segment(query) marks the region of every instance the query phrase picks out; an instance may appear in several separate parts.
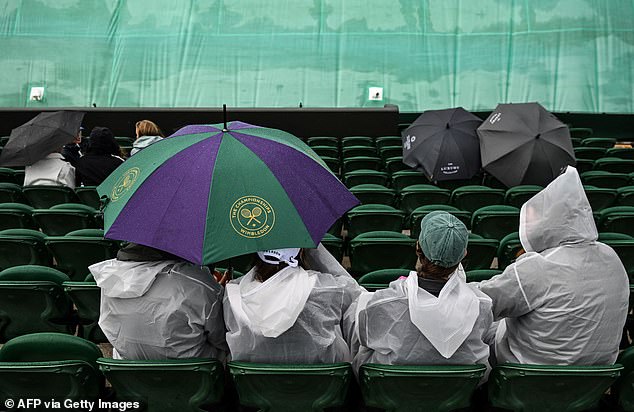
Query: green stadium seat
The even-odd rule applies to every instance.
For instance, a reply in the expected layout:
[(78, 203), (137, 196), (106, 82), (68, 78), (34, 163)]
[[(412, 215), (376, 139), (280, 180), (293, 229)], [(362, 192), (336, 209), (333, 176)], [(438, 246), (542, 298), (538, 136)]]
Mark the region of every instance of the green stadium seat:
[(630, 412), (634, 411), (634, 347), (629, 347), (620, 353), (616, 363), (622, 365), (624, 369), (619, 377), (612, 387), (612, 391), (618, 403), (620, 410)]
[(518, 232), (514, 232), (508, 234), (501, 240), (497, 251), (498, 263), (498, 268), (503, 270), (517, 259), (518, 255), (522, 250), (522, 245), (520, 241)]
[(520, 209), (513, 206), (505, 205), (494, 205), (490, 206), (485, 206), (473, 212), (472, 216), (471, 227), (473, 233), (478, 234), (485, 238), (494, 239), (501, 239), (508, 234), (519, 230), (519, 221)]
[(397, 156), (384, 159), (385, 168), (391, 175), (399, 171), (406, 170), (411, 170), (411, 168), (403, 163), (403, 156)]
[(37, 332), (60, 332), (73, 334), (75, 327), (72, 309), (72, 303), (65, 294), (62, 286), (63, 282), (69, 280), (66, 275), (50, 267), (31, 265), (24, 265), (6, 269), (0, 272), (0, 326), (0, 344), (16, 337)]
[(322, 157), (339, 158), (339, 149), (335, 146), (313, 146), (312, 149), (318, 156)]
[(493, 370), (488, 380), (489, 398), (494, 407), (526, 412), (571, 412), (584, 411), (597, 408), (604, 393), (617, 378), (623, 367), (619, 365), (603, 366), (559, 366), (504, 364), (499, 364)]
[(599, 230), (603, 232), (611, 232), (624, 233), (634, 237), (634, 206), (616, 206), (604, 209), (599, 212)]
[(339, 139), (335, 137), (327, 136), (315, 136), (307, 138), (307, 143), (310, 147), (321, 146), (326, 146), (335, 147), (335, 148), (339, 146)]
[(394, 157), (402, 156), (403, 152), (403, 149), (401, 144), (397, 145), (391, 146), (384, 146), (379, 149), (379, 154), (382, 159), (386, 159)]
[(85, 186), (81, 187), (78, 187), (74, 190), (81, 203), (89, 206), (95, 208), (93, 209), (99, 210), (101, 206), (100, 198), (95, 186)]
[(634, 185), (627, 186), (617, 189), (617, 197), (616, 204), (619, 206), (634, 206)]
[(577, 170), (580, 174), (594, 169), (594, 160), (590, 159), (578, 159), (580, 158), (576, 159), (576, 164), (575, 166)]
[(338, 158), (334, 158), (325, 156), (319, 156), (322, 160), (327, 166), (335, 175), (339, 176), (340, 172), (340, 162)]
[(22, 189), (23, 194), (34, 208), (41, 209), (47, 209), (58, 204), (69, 203), (78, 203), (79, 200), (73, 189), (63, 186), (51, 186), (38, 185), (34, 186), (24, 186)]
[(502, 273), (502, 271), (497, 269), (481, 269), (477, 270), (471, 270), (466, 272), (466, 278), (467, 282), (479, 282), (490, 279), (494, 276), (498, 274)]
[(581, 147), (595, 147), (604, 148), (608, 149), (613, 147), (616, 143), (616, 139), (612, 138), (604, 138), (591, 137), (585, 138), (581, 141)]
[(426, 366), (365, 364), (360, 367), (359, 380), (364, 401), (367, 406), (391, 412), (422, 411), (453, 411), (471, 406), (471, 398), (486, 371), (485, 365), (440, 365)]
[(16, 172), (15, 170), (10, 168), (0, 167), (0, 183), (6, 183), (19, 184), (17, 179), (16, 176)]
[(629, 173), (634, 172), (634, 160), (628, 159), (623, 159), (611, 157), (605, 157), (595, 161), (594, 168), (596, 170), (600, 170), (615, 173)]
[(13, 183), (8, 183), (0, 182), (0, 203), (28, 203), (22, 192), (22, 188), (20, 185)]
[(350, 190), (359, 200), (363, 204), (382, 204), (391, 206), (395, 203), (396, 194), (394, 190), (383, 186), (371, 184), (362, 184), (350, 188)]
[(355, 157), (343, 158), (343, 164), (342, 169), (344, 174), (356, 170), (365, 169), (376, 170), (380, 170), (382, 166), (381, 158), (374, 156), (359, 156)]
[(350, 158), (359, 157), (377, 157), (377, 149), (373, 146), (344, 146), (342, 149), (342, 158), (345, 160)]
[(423, 184), (429, 184), (429, 180), (421, 173), (417, 171), (413, 170), (404, 170), (393, 173), (391, 177), (391, 187), (397, 191), (397, 193), (409, 186)]
[(610, 157), (614, 157), (623, 159), (634, 160), (634, 148), (611, 148), (606, 152), (606, 156)]
[(402, 140), (401, 136), (384, 136), (376, 138), (375, 142), (380, 151), (380, 149), (387, 146), (401, 146), (402, 148)]
[(433, 204), (429, 205), (421, 206), (413, 210), (409, 219), (411, 231), (411, 237), (417, 240), (420, 232), (421, 220), (428, 214), (435, 210), (447, 211), (459, 219), (469, 228), (471, 220), (471, 212), (460, 210), (453, 206), (442, 204)]
[(581, 147), (581, 141), (583, 140), (582, 138), (572, 137), (571, 136), (571, 141), (573, 148), (580, 147)]
[(615, 189), (607, 188), (600, 188), (594, 186), (584, 185), (584, 189), (592, 210), (596, 212), (609, 207), (613, 206), (616, 200), (617, 196), (617, 192)]
[(27, 205), (20, 203), (0, 203), (0, 230), (19, 228), (32, 229), (37, 229), (32, 217), (33, 208)]
[(543, 189), (543, 187), (535, 185), (521, 185), (510, 188), (506, 191), (504, 200), (505, 204), (519, 208), (528, 200)]
[(67, 233), (67, 236), (81, 236), (90, 237), (103, 238), (104, 236), (104, 231), (103, 229), (93, 228), (86, 228), (88, 229), (83, 229), (75, 230), (71, 232)]
[(614, 173), (603, 171), (594, 170), (585, 172), (580, 175), (584, 185), (617, 189), (624, 186), (627, 186), (630, 178), (627, 174), (618, 173)]
[(77, 281), (81, 280), (89, 273), (88, 266), (109, 259), (115, 258), (119, 247), (116, 241), (88, 236), (65, 235), (67, 236), (49, 237), (46, 240), (46, 245), (53, 255), (56, 261), (56, 267), (69, 275), (70, 280)]
[(399, 208), (405, 212), (408, 216), (422, 206), (444, 204), (448, 204), (450, 199), (451, 193), (449, 190), (439, 188), (432, 185), (419, 184), (406, 187), (400, 193), (398, 199)]
[(323, 245), (333, 256), (338, 262), (342, 262), (344, 254), (344, 250), (343, 239), (328, 233), (324, 235), (321, 241)]
[[(92, 281), (75, 282), (67, 281), (63, 282), (63, 286), (64, 290), (76, 307), (80, 330), (80, 336), (93, 342), (98, 343), (108, 343), (107, 339), (99, 327), (98, 323), (100, 312), (100, 303), (101, 291), (92, 278)], [(91, 279), (93, 275), (89, 275)]]
[(224, 374), (222, 365), (218, 360), (197, 358), (189, 359), (155, 360), (127, 360), (100, 358), (97, 361), (100, 369), (112, 385), (115, 393), (114, 400), (121, 402), (130, 401), (141, 401), (142, 409), (153, 412), (189, 411), (194, 412), (208, 410), (221, 401), (224, 391)]
[(375, 146), (373, 137), (363, 136), (349, 136), (342, 138), (341, 143), (343, 148), (354, 146), (366, 146), (373, 147)]
[(505, 190), (499, 189), (494, 189), (489, 187), (477, 185), (469, 185), (467, 186), (459, 187), (453, 191), (451, 198), (451, 205), (463, 210), (474, 212), (482, 207), (486, 206), (504, 204)]
[(378, 231), (392, 231), (400, 233), (403, 228), (403, 220), (406, 214), (390, 206), (379, 204), (364, 204), (356, 207), (347, 212), (347, 227), (348, 229), (347, 238), (353, 238), (365, 232)]
[(630, 282), (634, 283), (634, 237), (628, 235), (623, 233), (609, 233), (601, 232), (599, 235), (599, 241), (613, 248), (619, 257), (627, 273), (630, 278)]
[(382, 269), (366, 273), (358, 279), (358, 283), (368, 291), (374, 291), (389, 287), (389, 283), (398, 279), (401, 277), (407, 277), (410, 273), (410, 269)]
[(579, 159), (586, 159), (595, 161), (605, 156), (607, 149), (602, 147), (575, 147), (574, 150), (575, 157)]
[(497, 250), (499, 245), (499, 241), (495, 239), (487, 239), (475, 234), (470, 234), (467, 247), (467, 256), (463, 259), (462, 264), (465, 270), (468, 271), (478, 269), (487, 269), (491, 268), (492, 261), (496, 256)]
[(49, 236), (62, 236), (72, 231), (81, 229), (92, 228), (97, 228), (97, 224), (95, 218), (96, 210), (89, 206), (79, 203), (66, 203), (53, 206), (49, 209), (36, 209), (32, 211), (33, 218), (40, 229)]
[(302, 365), (292, 364), (262, 364), (231, 361), (227, 364), (238, 393), (241, 405), (256, 408), (260, 411), (323, 411), (327, 408), (341, 407), (345, 404), (349, 386), (353, 376), (350, 364), (346, 363)]
[(46, 235), (38, 231), (29, 229), (7, 229), (0, 232), (0, 270), (15, 266), (26, 265), (36, 265), (51, 266), (54, 260), (45, 245)]
[[(63, 400), (68, 399), (77, 401), (86, 400), (96, 402), (98, 398), (105, 396), (105, 381), (97, 366), (96, 361), (102, 355), (100, 349), (93, 343), (72, 335), (53, 333), (36, 333), (14, 338), (0, 349), (0, 401), (4, 406), (6, 399), (39, 399), (43, 401), (49, 401), (54, 398), (63, 406)], [(46, 408), (47, 411), (55, 408)], [(67, 410), (65, 407), (58, 410)]]
[(344, 182), (347, 187), (352, 187), (363, 184), (375, 184), (385, 186), (387, 186), (388, 180), (389, 175), (385, 172), (375, 170), (367, 169), (358, 169), (344, 174)]
[(592, 137), (593, 133), (593, 129), (591, 128), (579, 127), (574, 127), (570, 128), (570, 133), (571, 137), (578, 138), (583, 138), (581, 139)]
[(400, 268), (413, 270), (417, 259), (415, 248), (416, 241), (401, 233), (381, 231), (366, 232), (354, 238), (350, 242), (350, 256), (351, 266), (350, 271), (356, 276), (377, 270), (382, 269)]

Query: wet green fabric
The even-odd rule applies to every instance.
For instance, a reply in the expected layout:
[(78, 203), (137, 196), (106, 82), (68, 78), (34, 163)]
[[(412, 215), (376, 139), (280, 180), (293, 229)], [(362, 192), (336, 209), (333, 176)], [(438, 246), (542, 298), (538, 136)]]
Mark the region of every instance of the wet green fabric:
[[(401, 0), (243, 0), (223, 1), (167, 0), (4, 0), (0, 5), (0, 107), (98, 106), (103, 107), (216, 107), (224, 103), (236, 107), (297, 107), (300, 101), (307, 107), (367, 107), (397, 104), (403, 112), (461, 106), (469, 110), (488, 110), (503, 102), (539, 101), (550, 111), (609, 112), (634, 112), (632, 94), (634, 42), (634, 3), (630, 0), (457, 0), (435, 1)], [(43, 102), (28, 102), (29, 91), (32, 86), (45, 86)], [(368, 101), (368, 87), (384, 87), (384, 101)]]

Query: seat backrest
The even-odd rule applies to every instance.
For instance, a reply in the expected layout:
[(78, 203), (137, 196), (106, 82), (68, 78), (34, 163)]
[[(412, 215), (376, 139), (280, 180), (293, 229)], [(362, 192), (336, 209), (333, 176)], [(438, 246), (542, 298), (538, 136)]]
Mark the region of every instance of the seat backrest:
[(451, 200), (451, 204), (463, 210), (467, 210), (472, 212), (484, 206), (504, 203), (505, 190), (501, 189), (495, 189), (484, 186), (472, 185), (456, 188), (452, 193)]
[(100, 208), (101, 204), (100, 197), (96, 189), (96, 186), (85, 186), (81, 187), (76, 187), (75, 191), (80, 201), (84, 204), (92, 207), (97, 210)]
[(514, 187), (510, 188), (506, 191), (505, 198), (505, 203), (512, 206), (519, 208), (529, 199), (544, 188), (540, 186), (534, 185), (521, 185)]
[(607, 188), (602, 187), (602, 188), (590, 185), (584, 185), (584, 190), (593, 211), (598, 211), (604, 209), (613, 205), (615, 201), (617, 196), (617, 192), (615, 189)]
[(77, 203), (79, 200), (73, 189), (63, 186), (56, 186), (35, 185), (31, 186), (24, 186), (22, 189), (24, 195), (33, 207), (41, 209), (47, 209), (57, 204), (66, 203)]
[(470, 236), (467, 246), (467, 256), (463, 259), (462, 264), (465, 270), (484, 269), (489, 269), (493, 260), (496, 255), (499, 244), (499, 241), (494, 239), (478, 238), (471, 238)]
[(406, 277), (410, 274), (410, 269), (381, 269), (383, 270), (378, 270), (367, 273), (358, 279), (358, 283), (362, 286), (371, 291), (388, 287), (389, 283), (400, 278), (402, 276)]
[(94, 214), (96, 211), (96, 209), (90, 206), (86, 205), (82, 203), (63, 203), (52, 206), (49, 210), (67, 210), (72, 211), (85, 212)]
[(102, 229), (89, 228), (87, 229), (81, 229), (73, 231), (70, 232), (65, 235), (67, 236), (73, 236), (88, 237), (103, 238), (104, 236), (104, 230)]
[(467, 282), (478, 282), (491, 279), (495, 275), (502, 273), (502, 271), (498, 269), (480, 269), (478, 270), (471, 270), (466, 272), (466, 278)]
[(46, 245), (55, 258), (58, 269), (68, 274), (71, 278), (71, 280), (78, 281), (83, 279), (89, 271), (88, 266), (98, 262), (110, 259), (115, 258), (118, 250), (118, 246), (116, 242), (106, 239), (100, 239), (95, 237), (83, 236), (61, 236), (47, 238)]
[(344, 405), (352, 377), (351, 365), (347, 363), (304, 365), (280, 365), (237, 362), (231, 361), (228, 365), (242, 405), (258, 408), (262, 411), (322, 411), (326, 408), (340, 407)]
[(19, 266), (16, 266), (0, 271), (0, 281), (29, 281), (52, 282), (61, 286), (65, 281), (69, 281), (68, 276), (61, 272), (53, 268), (39, 265), (23, 265)]
[(598, 366), (559, 366), (504, 364), (499, 364), (493, 370), (489, 378), (489, 398), (493, 406), (517, 411), (536, 412), (573, 412), (590, 410), (597, 407), (602, 396), (617, 378), (623, 369), (622, 365)]
[(91, 342), (79, 337), (67, 334), (45, 332), (47, 333), (34, 333), (14, 338), (5, 344), (0, 350), (0, 362), (33, 362), (48, 361), (71, 360), (82, 360), (98, 370), (97, 359), (102, 356), (101, 351), (98, 346)]
[(367, 364), (361, 366), (359, 376), (362, 394), (366, 405), (371, 407), (380, 408), (390, 412), (421, 411), (452, 411), (471, 406), (471, 398), (486, 370), (485, 365), (445, 365), (423, 366), (406, 366)]
[(82, 337), (96, 343), (108, 343), (108, 340), (103, 333), (98, 324), (100, 313), (100, 306), (101, 290), (96, 284), (91, 273), (84, 282), (75, 282), (67, 281), (63, 283), (64, 290), (73, 302), (77, 311), (77, 315), (79, 319), (80, 332)]
[(45, 244), (46, 235), (38, 231), (29, 229), (7, 229), (0, 232), (0, 269), (4, 269), (15, 266), (21, 265), (34, 264), (48, 266), (52, 265), (52, 257), (46, 247)]
[(501, 240), (497, 251), (498, 262), (498, 266), (501, 270), (505, 268), (516, 260), (518, 256), (518, 253), (522, 250), (522, 246), (520, 240), (518, 232), (514, 232), (508, 234)]
[(0, 182), (0, 203), (14, 202), (21, 203), (26, 203), (27, 201), (22, 192), (22, 187), (15, 183)]

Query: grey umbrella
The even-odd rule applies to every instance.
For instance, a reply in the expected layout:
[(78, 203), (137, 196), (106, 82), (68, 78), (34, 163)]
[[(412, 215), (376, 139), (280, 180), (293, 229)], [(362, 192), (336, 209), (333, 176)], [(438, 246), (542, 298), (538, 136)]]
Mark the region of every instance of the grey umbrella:
[(499, 104), (496, 108), (477, 130), (480, 141), (480, 150), (483, 169), (509, 187), (526, 184), (545, 186), (558, 176), (565, 165), (576, 165), (575, 157), (568, 127), (538, 103), (523, 103), (519, 104)]
[(9, 138), (0, 155), (0, 166), (23, 166), (32, 165), (46, 156), (61, 149), (63, 145), (69, 143), (74, 139), (78, 132), (85, 113), (72, 111), (60, 111), (56, 112), (42, 112), (28, 122), (12, 130)]

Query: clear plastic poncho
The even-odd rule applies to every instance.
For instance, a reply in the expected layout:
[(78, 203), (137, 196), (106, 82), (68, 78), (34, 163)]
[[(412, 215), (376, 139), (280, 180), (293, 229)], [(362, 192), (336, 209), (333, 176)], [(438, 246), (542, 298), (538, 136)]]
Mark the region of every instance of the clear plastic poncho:
[(377, 291), (372, 294), (364, 294), (347, 313), (345, 323), (349, 326), (352, 315), (356, 318), (354, 332), (350, 332), (358, 344), (352, 344), (356, 353), (353, 363), (356, 372), (363, 363), (393, 364), (397, 365), (446, 364), (483, 364), (488, 366), (489, 347), (484, 338), (492, 324), (491, 299), (471, 284), (466, 283), (463, 270), (460, 265), (446, 283), (437, 297), (419, 287), (417, 274), (413, 270), (407, 279), (401, 279), (391, 282), (389, 288)]
[(301, 267), (286, 267), (264, 282), (255, 280), (253, 269), (242, 277), (227, 283), (224, 301), (224, 314), (227, 330), (226, 339), (230, 349), (232, 360), (271, 363), (329, 363), (351, 361), (349, 345), (341, 326), (343, 316), (348, 308), (363, 290), (357, 283), (321, 245), (316, 249), (307, 249), (305, 257), (308, 266), (315, 270), (306, 270)]
[(104, 333), (120, 357), (132, 360), (155, 359), (175, 359), (201, 357), (224, 360), (227, 351), (222, 310), (223, 289), (207, 268), (177, 261), (159, 261), (143, 262), (112, 259), (92, 265), (89, 268), (101, 290), (101, 306), (99, 324)]
[(501, 274), (480, 283), (480, 289), (492, 298), (495, 318), (502, 319), (496, 331), (495, 344), (497, 361), (530, 364), (580, 365), (613, 364), (617, 357), (622, 331), (627, 316), (629, 293), (628, 280), (625, 269), (613, 249), (597, 241), (598, 235), (591, 209), (576, 169), (568, 167), (566, 171), (522, 206), (520, 216), (520, 240), (526, 253), (520, 257)]

